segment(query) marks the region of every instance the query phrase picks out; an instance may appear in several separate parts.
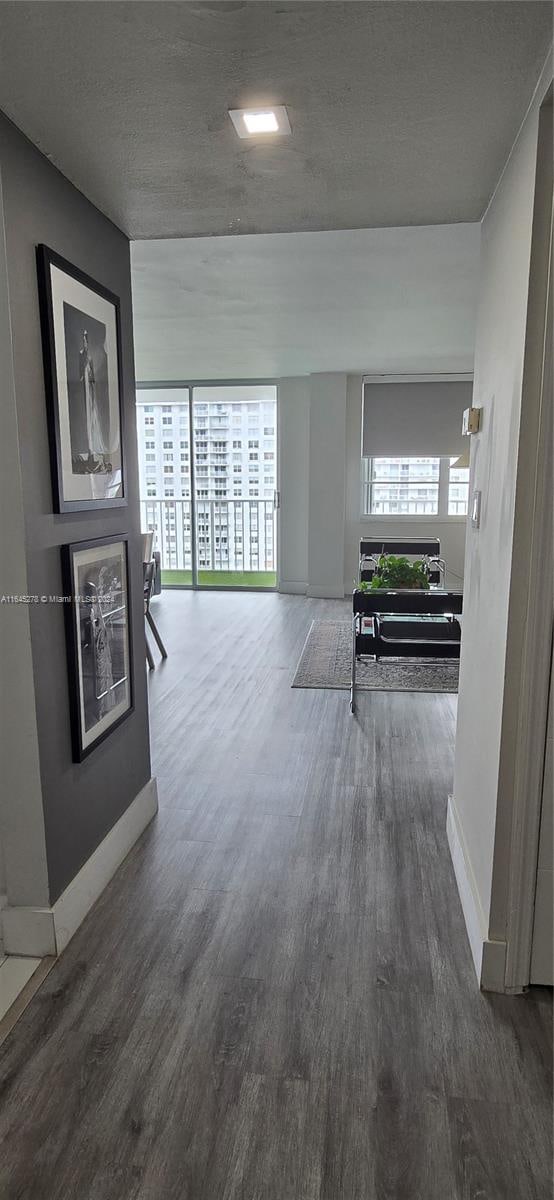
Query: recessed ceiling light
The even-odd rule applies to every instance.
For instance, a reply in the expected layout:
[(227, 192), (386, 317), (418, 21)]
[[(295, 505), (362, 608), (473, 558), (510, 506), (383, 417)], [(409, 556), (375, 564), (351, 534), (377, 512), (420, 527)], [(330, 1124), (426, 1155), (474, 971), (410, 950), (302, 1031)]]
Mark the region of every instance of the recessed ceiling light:
[(248, 138), (264, 135), (287, 135), (291, 133), (291, 127), (285, 106), (268, 106), (264, 108), (229, 110), (229, 114), (239, 137)]
[(277, 132), (279, 127), (277, 119), (273, 110), (266, 112), (244, 112), (243, 119), (249, 134), (263, 132)]

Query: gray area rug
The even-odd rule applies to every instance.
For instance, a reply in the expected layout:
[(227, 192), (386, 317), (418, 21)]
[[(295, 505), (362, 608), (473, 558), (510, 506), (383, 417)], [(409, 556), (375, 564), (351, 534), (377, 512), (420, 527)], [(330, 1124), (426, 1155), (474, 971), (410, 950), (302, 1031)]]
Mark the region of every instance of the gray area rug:
[[(350, 621), (313, 620), (292, 684), (293, 688), (337, 689), (349, 691), (351, 679), (352, 628)], [(357, 663), (357, 687), (363, 690), (421, 691), (428, 692), (458, 692), (459, 660), (388, 659), (377, 663), (372, 661), (361, 661)]]

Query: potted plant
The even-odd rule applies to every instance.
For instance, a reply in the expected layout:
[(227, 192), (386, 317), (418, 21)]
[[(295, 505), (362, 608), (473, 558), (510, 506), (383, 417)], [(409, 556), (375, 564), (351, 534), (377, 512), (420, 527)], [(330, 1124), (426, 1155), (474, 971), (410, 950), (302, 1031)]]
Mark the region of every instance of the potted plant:
[(364, 581), (360, 585), (360, 590), (365, 591), (388, 590), (429, 590), (428, 569), (426, 563), (421, 560), (410, 561), (407, 557), (388, 554), (381, 554), (378, 560), (377, 569), (370, 583)]

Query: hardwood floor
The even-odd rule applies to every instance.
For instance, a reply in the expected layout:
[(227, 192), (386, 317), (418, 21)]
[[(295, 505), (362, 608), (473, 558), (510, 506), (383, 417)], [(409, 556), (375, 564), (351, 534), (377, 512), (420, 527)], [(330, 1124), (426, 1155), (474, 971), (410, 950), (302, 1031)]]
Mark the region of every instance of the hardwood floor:
[(3, 1200), (547, 1200), (551, 1199), (551, 994), (538, 989), (525, 997), (486, 996), (478, 992), (445, 837), (446, 798), (452, 782), (455, 697), (434, 694), (362, 693), (354, 720), (345, 692), (291, 690), (291, 679), (312, 618), (341, 614), (341, 603), (272, 595), (171, 593), (157, 601), (154, 613), (170, 656), (150, 677), (153, 767), (159, 782), (161, 809), (0, 1050), (0, 1195)]

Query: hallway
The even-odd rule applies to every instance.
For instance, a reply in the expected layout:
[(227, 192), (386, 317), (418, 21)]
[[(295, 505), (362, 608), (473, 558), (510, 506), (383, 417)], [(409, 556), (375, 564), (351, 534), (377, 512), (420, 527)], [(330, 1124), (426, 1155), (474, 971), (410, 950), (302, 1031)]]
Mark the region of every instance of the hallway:
[(357, 720), (351, 718), (346, 692), (291, 690), (290, 682), (312, 618), (350, 613), (348, 603), (266, 594), (164, 593), (153, 610), (170, 657), (149, 678), (153, 767), (158, 779), (161, 811), (125, 862), (0, 1050), (0, 1194), (3, 1200), (466, 1200), (548, 1200), (551, 1195), (551, 994), (546, 990), (515, 998), (479, 994), (446, 841), (446, 802), (451, 786), (456, 698), (442, 694), (362, 693)]

